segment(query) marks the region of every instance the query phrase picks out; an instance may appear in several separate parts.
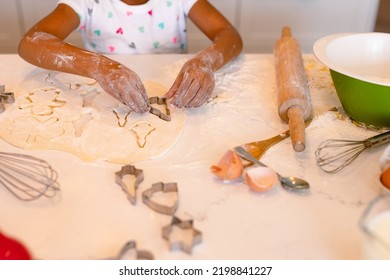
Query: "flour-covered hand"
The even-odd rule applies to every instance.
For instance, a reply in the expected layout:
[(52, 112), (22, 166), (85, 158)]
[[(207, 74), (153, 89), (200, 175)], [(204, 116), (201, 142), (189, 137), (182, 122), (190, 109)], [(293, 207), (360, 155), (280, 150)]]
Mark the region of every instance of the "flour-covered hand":
[(185, 107), (189, 108), (198, 107), (204, 104), (210, 97), (215, 86), (215, 79), (211, 61), (206, 56), (195, 56), (195, 57), (187, 61), (183, 66), (173, 85), (165, 95), (169, 99), (171, 99), (170, 103), (180, 108)]
[(93, 75), (96, 80), (105, 91), (129, 107), (134, 111), (138, 113), (143, 113), (148, 111), (149, 109), (148, 97), (144, 86), (138, 75), (130, 69), (118, 63), (111, 62), (107, 64), (100, 65), (95, 74)]

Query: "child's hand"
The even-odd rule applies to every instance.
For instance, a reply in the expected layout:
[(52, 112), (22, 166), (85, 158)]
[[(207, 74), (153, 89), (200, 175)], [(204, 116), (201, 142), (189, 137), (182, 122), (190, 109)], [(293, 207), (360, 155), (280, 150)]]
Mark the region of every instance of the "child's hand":
[(184, 107), (190, 108), (194, 107), (198, 107), (204, 104), (210, 97), (215, 86), (214, 72), (212, 66), (212, 64), (208, 58), (204, 56), (196, 56), (185, 63), (170, 90), (165, 95), (168, 99), (172, 98), (171, 103), (179, 108)]
[(116, 98), (136, 112), (141, 113), (147, 112), (149, 109), (148, 97), (144, 86), (138, 75), (130, 69), (118, 63), (111, 61), (110, 63), (102, 65), (93, 76), (103, 89), (109, 94)]

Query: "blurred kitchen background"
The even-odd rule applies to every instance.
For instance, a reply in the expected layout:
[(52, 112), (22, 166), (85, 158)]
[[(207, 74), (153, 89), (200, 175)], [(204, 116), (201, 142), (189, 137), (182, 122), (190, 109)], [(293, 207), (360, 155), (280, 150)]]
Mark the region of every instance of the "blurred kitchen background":
[[(244, 41), (244, 53), (271, 53), (276, 40), (280, 37), (281, 28), (286, 25), (291, 26), (294, 36), (299, 40), (304, 53), (311, 53), (313, 43), (318, 39), (329, 34), (348, 32), (368, 32), (373, 31), (390, 32), (390, 0), (384, 0), (259, 0), (208, 0), (215, 6), (233, 23), (240, 32)], [(55, 7), (57, 0), (0, 0), (0, 53), (16, 53), (19, 40), (26, 30)], [(188, 28), (189, 52), (195, 52), (209, 44), (208, 39), (191, 24)], [(80, 36), (76, 33), (67, 38), (68, 42), (82, 47)]]

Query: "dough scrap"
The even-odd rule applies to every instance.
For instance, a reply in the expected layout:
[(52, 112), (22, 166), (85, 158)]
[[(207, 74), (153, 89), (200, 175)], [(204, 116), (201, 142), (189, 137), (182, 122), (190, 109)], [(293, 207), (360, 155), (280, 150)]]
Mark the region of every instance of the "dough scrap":
[[(184, 128), (186, 116), (185, 110), (176, 108), (170, 108), (172, 120), (168, 122), (149, 113), (141, 114), (130, 112), (129, 108), (105, 92), (94, 80), (74, 75), (50, 71), (42, 73), (26, 81), (21, 85), (22, 91), (17, 97), (15, 103), (6, 110), (0, 117), (0, 136), (9, 143), (22, 148), (32, 150), (41, 150), (56, 149), (72, 153), (87, 161), (103, 160), (115, 163), (128, 164), (138, 161), (160, 157), (170, 150), (177, 142), (181, 135)], [(153, 82), (144, 82), (149, 96), (161, 96), (167, 91), (165, 87)], [(138, 132), (143, 135), (138, 135), (134, 128), (140, 124), (154, 129)]]

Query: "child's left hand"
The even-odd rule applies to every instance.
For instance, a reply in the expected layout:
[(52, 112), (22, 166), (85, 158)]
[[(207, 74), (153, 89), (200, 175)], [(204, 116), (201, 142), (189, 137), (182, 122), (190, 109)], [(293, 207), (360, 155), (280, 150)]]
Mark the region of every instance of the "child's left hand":
[(215, 79), (211, 61), (207, 56), (198, 55), (186, 62), (183, 66), (178, 76), (169, 91), (165, 95), (168, 99), (172, 98), (170, 103), (180, 108), (185, 107), (189, 108), (198, 107), (204, 104), (210, 97), (215, 86)]

